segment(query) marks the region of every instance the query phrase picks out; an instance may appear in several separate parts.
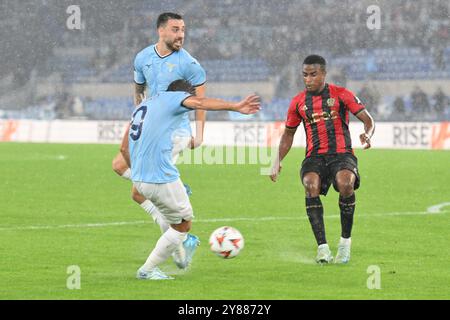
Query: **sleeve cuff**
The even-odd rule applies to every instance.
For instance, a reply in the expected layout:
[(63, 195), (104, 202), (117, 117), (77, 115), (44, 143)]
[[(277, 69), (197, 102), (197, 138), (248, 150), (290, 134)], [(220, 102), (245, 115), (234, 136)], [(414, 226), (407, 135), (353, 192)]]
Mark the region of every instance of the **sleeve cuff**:
[(355, 116), (366, 109), (367, 108), (363, 108), (354, 113)]
[(192, 108), (190, 108), (186, 106), (183, 104), (185, 100), (193, 96), (195, 96), (191, 94), (191, 95), (185, 97), (180, 103), (181, 106), (185, 108), (191, 110), (195, 110)]

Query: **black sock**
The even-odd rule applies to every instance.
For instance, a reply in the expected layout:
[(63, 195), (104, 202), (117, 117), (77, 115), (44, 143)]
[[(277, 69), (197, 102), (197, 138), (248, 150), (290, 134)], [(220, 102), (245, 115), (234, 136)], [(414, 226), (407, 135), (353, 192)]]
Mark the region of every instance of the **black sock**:
[(306, 197), (306, 209), (309, 220), (315, 237), (318, 244), (319, 245), (326, 243), (325, 228), (323, 218), (323, 207), (321, 202), (320, 197), (314, 197), (310, 198)]
[(353, 220), (355, 208), (355, 194), (353, 193), (352, 195), (346, 198), (342, 196), (339, 197), (339, 202), (341, 221), (342, 232), (341, 235), (344, 238), (350, 238), (353, 224)]

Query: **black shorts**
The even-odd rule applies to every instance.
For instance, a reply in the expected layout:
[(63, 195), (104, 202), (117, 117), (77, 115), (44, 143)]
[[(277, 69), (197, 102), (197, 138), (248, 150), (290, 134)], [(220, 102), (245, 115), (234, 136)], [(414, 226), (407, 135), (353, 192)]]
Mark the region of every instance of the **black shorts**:
[(347, 153), (340, 153), (342, 154), (322, 155), (317, 155), (308, 157), (303, 160), (300, 173), (302, 181), (305, 174), (309, 172), (314, 172), (318, 174), (321, 180), (321, 187), (320, 194), (326, 195), (331, 184), (333, 184), (335, 190), (339, 193), (336, 183), (335, 177), (340, 170), (347, 169), (354, 173), (356, 177), (354, 188), (355, 190), (359, 188), (360, 182), (360, 177), (357, 165), (357, 159), (353, 154)]

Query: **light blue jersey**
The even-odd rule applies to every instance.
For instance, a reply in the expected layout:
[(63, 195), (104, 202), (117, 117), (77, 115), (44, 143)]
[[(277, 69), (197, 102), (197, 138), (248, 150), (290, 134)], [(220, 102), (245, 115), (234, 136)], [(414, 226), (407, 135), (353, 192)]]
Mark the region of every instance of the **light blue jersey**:
[[(166, 91), (170, 83), (176, 80), (181, 79), (189, 81), (194, 87), (202, 85), (206, 82), (206, 75), (205, 71), (201, 66), (196, 59), (191, 56), (186, 50), (182, 49), (173, 52), (166, 56), (162, 56), (157, 52), (156, 45), (151, 45), (137, 54), (134, 63), (134, 81), (138, 84), (147, 84), (147, 96), (153, 96), (161, 92)], [(187, 130), (187, 135), (191, 135), (191, 130), (188, 115), (184, 114), (184, 119), (181, 126)]]
[(172, 160), (172, 148), (173, 150), (172, 138), (179, 130), (184, 117), (191, 109), (182, 106), (183, 101), (192, 95), (186, 92), (181, 92), (162, 92), (154, 96), (147, 99), (139, 105), (134, 112), (132, 117), (129, 135), (129, 148), (131, 164), (132, 178), (132, 182), (159, 183), (168, 183), (176, 181), (180, 175)]

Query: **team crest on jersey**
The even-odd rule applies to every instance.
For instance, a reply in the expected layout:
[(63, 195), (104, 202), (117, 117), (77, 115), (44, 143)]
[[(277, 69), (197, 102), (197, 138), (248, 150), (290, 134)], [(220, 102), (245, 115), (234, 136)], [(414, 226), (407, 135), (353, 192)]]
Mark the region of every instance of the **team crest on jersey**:
[(330, 107), (334, 106), (335, 100), (334, 98), (330, 98), (327, 100), (327, 104), (329, 108)]
[(168, 68), (169, 72), (172, 72), (173, 70), (176, 66), (176, 64), (171, 64), (173, 63), (166, 62), (166, 64)]

